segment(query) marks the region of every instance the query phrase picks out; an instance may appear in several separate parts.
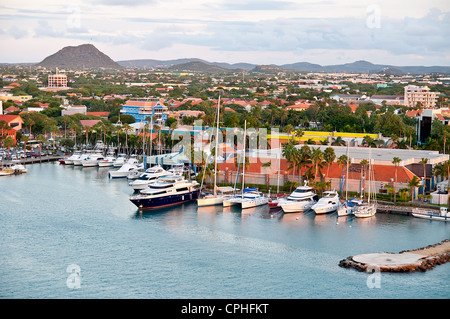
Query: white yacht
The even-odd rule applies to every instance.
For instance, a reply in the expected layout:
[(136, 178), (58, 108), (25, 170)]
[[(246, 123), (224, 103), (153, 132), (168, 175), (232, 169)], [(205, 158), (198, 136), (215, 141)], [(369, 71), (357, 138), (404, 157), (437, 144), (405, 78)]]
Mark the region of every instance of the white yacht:
[(210, 194), (204, 194), (200, 199), (200, 196), (197, 200), (197, 203), (198, 207), (211, 206), (218, 205), (222, 205), (224, 200), (227, 200), (232, 198), (233, 197), (231, 194), (234, 190), (234, 188), (230, 187), (216, 187), (216, 192), (215, 196), (214, 193)]
[(364, 202), (361, 200), (356, 200), (353, 198), (348, 200), (347, 199), (344, 203), (340, 203), (340, 204), (337, 210), (337, 215), (340, 216), (345, 216), (352, 215), (355, 209), (355, 207), (360, 205)]
[(81, 154), (81, 152), (79, 151), (75, 151), (73, 154), (66, 159), (64, 160), (64, 164), (67, 165), (72, 165), (74, 164), (74, 160), (79, 159), (79, 158)]
[(242, 209), (254, 207), (268, 204), (269, 198), (255, 188), (244, 188), (242, 195), (238, 195), (233, 197), (227, 198), (223, 200), (223, 206), (226, 207), (234, 205), (239, 205)]
[(73, 160), (73, 165), (76, 166), (81, 166), (83, 161), (87, 158), (89, 157), (90, 153), (81, 153), (79, 157)]
[(319, 199), (319, 201), (312, 206), (311, 209), (317, 214), (321, 214), (330, 213), (335, 211), (338, 209), (340, 202), (338, 193), (334, 190), (330, 191), (325, 191), (323, 197)]
[(180, 175), (170, 175), (161, 177), (155, 182), (149, 184), (148, 187), (140, 191), (139, 195), (134, 195), (129, 198), (131, 202), (137, 206), (140, 210), (149, 209), (154, 209), (181, 204), (198, 198), (199, 190), (199, 185), (197, 181), (189, 181)]
[(109, 167), (113, 166), (114, 162), (116, 159), (116, 158), (113, 153), (107, 153), (106, 157), (102, 160), (98, 162), (98, 166), (101, 167)]
[(374, 216), (376, 214), (378, 205), (377, 204), (376, 194), (370, 190), (375, 188), (372, 184), (374, 180), (372, 163), (371, 156), (371, 150), (369, 147), (369, 164), (368, 177), (369, 175), (368, 182), (368, 196), (367, 201), (364, 201), (361, 205), (354, 207), (353, 215), (358, 218), (365, 218)]
[(81, 163), (83, 167), (94, 167), (98, 166), (99, 161), (103, 160), (104, 158), (102, 154), (98, 153), (93, 153), (95, 154), (92, 154), (83, 161)]
[(124, 164), (125, 164), (127, 157), (127, 155), (122, 153), (120, 155), (119, 153), (113, 164), (113, 167), (120, 167)]
[(157, 165), (147, 169), (145, 172), (141, 173), (139, 177), (135, 180), (132, 181), (128, 184), (135, 190), (141, 190), (147, 188), (149, 184), (155, 182), (159, 177), (170, 175), (170, 173), (162, 168), (161, 166)]
[(297, 187), (288, 197), (284, 199), (280, 199), (278, 206), (280, 206), (285, 213), (304, 212), (310, 209), (316, 203), (318, 199), (318, 195), (313, 192), (313, 188), (309, 186), (305, 184), (305, 185)]
[(140, 169), (139, 163), (137, 159), (135, 158), (130, 158), (117, 170), (113, 171), (109, 171), (109, 176), (112, 178), (122, 178), (126, 177), (131, 173), (135, 171)]

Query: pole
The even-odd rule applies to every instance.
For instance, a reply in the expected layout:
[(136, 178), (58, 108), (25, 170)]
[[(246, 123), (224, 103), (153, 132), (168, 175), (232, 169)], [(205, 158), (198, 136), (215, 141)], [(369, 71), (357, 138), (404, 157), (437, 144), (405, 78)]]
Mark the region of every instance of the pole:
[(219, 130), (219, 125), (220, 107), (220, 94), (218, 99), (217, 114), (217, 126), (216, 130), (215, 147), (215, 155), (214, 162), (215, 160), (214, 177), (214, 195), (216, 198), (217, 194), (217, 188), (216, 184), (217, 176), (217, 158), (218, 148), (219, 140), (218, 142)]

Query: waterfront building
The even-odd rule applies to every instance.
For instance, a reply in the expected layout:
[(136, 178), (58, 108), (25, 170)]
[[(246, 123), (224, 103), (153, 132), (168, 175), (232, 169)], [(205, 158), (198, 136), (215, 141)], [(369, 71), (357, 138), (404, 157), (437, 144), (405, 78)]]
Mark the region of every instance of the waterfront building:
[(422, 108), (434, 108), (436, 104), (438, 97), (440, 93), (436, 92), (431, 92), (429, 87), (423, 86), (407, 85), (404, 89), (404, 102), (405, 106), (410, 107), (416, 107), (420, 102)]
[(444, 125), (448, 125), (450, 122), (450, 109), (446, 108), (445, 109), (429, 108), (430, 109), (411, 110), (406, 113), (406, 116), (415, 118), (417, 121), (416, 128), (417, 136), (417, 140), (421, 143), (425, 143), (431, 134), (432, 127), (434, 120), (438, 120), (444, 124)]
[(134, 117), (136, 122), (144, 122), (149, 123), (151, 118), (155, 124), (162, 125), (164, 124), (168, 116), (168, 107), (164, 103), (162, 99), (148, 98), (134, 98), (136, 99), (131, 99), (125, 102), (120, 111), (121, 114), (130, 115)]

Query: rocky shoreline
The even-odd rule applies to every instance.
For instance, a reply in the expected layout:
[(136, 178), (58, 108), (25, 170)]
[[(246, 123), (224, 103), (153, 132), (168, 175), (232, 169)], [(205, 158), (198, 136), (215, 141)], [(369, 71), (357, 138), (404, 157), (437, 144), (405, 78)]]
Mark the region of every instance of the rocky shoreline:
[(347, 257), (339, 262), (340, 267), (353, 269), (366, 272), (376, 269), (381, 272), (410, 272), (421, 271), (423, 272), (450, 261), (450, 240), (446, 239), (436, 244), (413, 250), (403, 251), (396, 254), (384, 253), (360, 255)]

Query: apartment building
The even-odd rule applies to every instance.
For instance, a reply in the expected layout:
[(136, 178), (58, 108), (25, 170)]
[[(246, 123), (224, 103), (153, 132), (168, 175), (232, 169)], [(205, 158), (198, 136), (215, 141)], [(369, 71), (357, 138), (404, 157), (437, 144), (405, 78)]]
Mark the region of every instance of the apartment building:
[(426, 86), (421, 86), (409, 85), (404, 87), (404, 102), (405, 106), (410, 107), (416, 107), (419, 102), (422, 108), (434, 108), (436, 104), (438, 98), (439, 92), (431, 92), (430, 88)]

